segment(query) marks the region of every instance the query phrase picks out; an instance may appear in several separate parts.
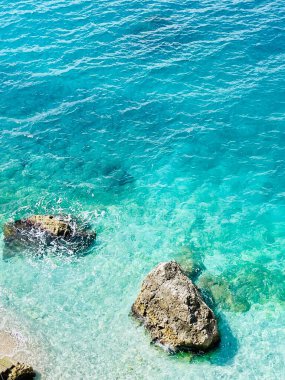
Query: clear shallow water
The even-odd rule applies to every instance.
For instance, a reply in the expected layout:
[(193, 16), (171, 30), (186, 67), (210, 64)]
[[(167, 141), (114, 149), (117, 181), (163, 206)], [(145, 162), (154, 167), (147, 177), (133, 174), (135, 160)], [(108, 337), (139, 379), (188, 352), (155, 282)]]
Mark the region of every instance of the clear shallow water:
[[(98, 232), (98, 242), (89, 255), (79, 258), (56, 258), (49, 255), (45, 259), (17, 258), (0, 264), (1, 305), (21, 319), (48, 353), (46, 363), (42, 363), (43, 379), (68, 379), (72, 376), (82, 379), (180, 379), (281, 378), (285, 371), (284, 318), (285, 149), (284, 38), (285, 15), (283, 2), (176, 1), (170, 2), (43, 1), (39, 4), (35, 0), (11, 2), (1, 0), (0, 5), (1, 32), (0, 53), (0, 122), (1, 144), (0, 167), (0, 222), (34, 213), (68, 212), (88, 220)], [(184, 263), (193, 251), (203, 263), (206, 274), (220, 283), (222, 289), (230, 289), (230, 297), (216, 305), (215, 310), (220, 318), (222, 341), (220, 349), (202, 358), (190, 359), (189, 355), (169, 356), (149, 344), (149, 338), (128, 315), (144, 275), (159, 262), (174, 259)]]

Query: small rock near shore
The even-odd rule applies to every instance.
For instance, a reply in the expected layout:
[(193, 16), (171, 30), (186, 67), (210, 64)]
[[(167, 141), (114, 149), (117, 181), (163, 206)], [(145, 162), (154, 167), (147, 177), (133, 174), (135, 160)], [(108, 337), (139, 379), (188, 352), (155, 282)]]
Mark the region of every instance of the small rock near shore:
[(22, 363), (15, 363), (10, 359), (6, 357), (1, 359), (0, 360), (0, 376), (1, 380), (28, 380), (33, 379), (36, 375), (32, 367), (24, 364)]
[(173, 352), (182, 351), (205, 351), (214, 347), (219, 341), (219, 335), (217, 321), (213, 312), (204, 302), (197, 287), (192, 282), (184, 273), (179, 264), (173, 261), (169, 262), (161, 263), (149, 273), (143, 282), (141, 290), (132, 308), (133, 315), (141, 321), (150, 333), (153, 342), (162, 345), (168, 350)]

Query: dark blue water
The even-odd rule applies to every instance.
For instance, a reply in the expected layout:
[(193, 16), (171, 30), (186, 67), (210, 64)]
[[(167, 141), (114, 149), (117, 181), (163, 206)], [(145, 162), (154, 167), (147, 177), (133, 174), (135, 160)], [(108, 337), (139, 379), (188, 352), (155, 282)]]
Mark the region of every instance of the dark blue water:
[[(36, 213), (72, 213), (89, 222), (98, 233), (98, 242), (89, 255), (79, 258), (58, 258), (48, 255), (42, 260), (19, 258), (0, 264), (0, 305), (16, 315), (31, 331), (47, 354), (45, 363), (38, 364), (44, 379), (69, 379), (74, 376), (81, 379), (281, 379), (285, 371), (284, 325), (285, 159), (285, 10), (283, 1), (143, 1), (14, 1), (0, 0), (0, 181), (0, 226), (8, 220)], [(204, 270), (197, 282), (214, 296), (214, 308), (220, 319), (222, 342), (218, 350), (202, 359), (185, 356), (170, 356), (149, 344), (149, 338), (128, 315), (143, 278), (158, 262), (173, 259), (185, 264), (194, 256)]]

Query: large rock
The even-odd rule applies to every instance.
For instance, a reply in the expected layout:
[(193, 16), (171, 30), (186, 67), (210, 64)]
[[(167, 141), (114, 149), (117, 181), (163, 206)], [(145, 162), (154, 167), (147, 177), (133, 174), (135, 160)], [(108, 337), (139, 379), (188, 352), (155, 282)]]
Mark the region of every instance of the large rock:
[(34, 215), (27, 218), (14, 221), (5, 224), (4, 229), (4, 239), (6, 247), (10, 249), (10, 253), (15, 253), (19, 249), (27, 247), (32, 247), (37, 248), (52, 245), (55, 247), (65, 247), (69, 250), (76, 251), (86, 248), (96, 239), (96, 233), (82, 227), (80, 223), (73, 218), (66, 216), (40, 215)]
[(219, 341), (219, 334), (216, 320), (213, 311), (206, 305), (201, 296), (198, 289), (192, 282), (183, 272), (180, 266), (176, 262), (172, 261), (171, 262), (161, 263), (148, 274), (144, 281), (139, 295), (132, 307), (132, 312), (138, 319), (142, 321), (151, 335), (153, 342), (161, 344), (171, 351), (188, 350), (195, 351), (205, 351), (215, 346)]

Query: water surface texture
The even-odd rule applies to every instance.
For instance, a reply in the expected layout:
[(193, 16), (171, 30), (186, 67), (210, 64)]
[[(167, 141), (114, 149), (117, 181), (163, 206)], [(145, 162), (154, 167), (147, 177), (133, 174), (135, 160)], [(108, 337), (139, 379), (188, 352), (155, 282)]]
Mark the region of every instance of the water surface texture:
[[(88, 221), (98, 233), (97, 243), (84, 257), (56, 257), (48, 252), (43, 259), (27, 255), (0, 262), (0, 306), (15, 314), (47, 353), (45, 362), (41, 362), (42, 379), (209, 379), (281, 379), (285, 372), (285, 303), (285, 128), (285, 9), (283, 0), (263, 1), (168, 1), (0, 0), (0, 181), (0, 228), (9, 220), (35, 213), (70, 213)], [(204, 357), (185, 355), (169, 355), (151, 344), (149, 337), (128, 314), (144, 277), (158, 262), (173, 259), (185, 263), (191, 256), (199, 257), (199, 265), (204, 269), (198, 282), (212, 289), (217, 301), (213, 306), (219, 318), (222, 340), (220, 348)]]

